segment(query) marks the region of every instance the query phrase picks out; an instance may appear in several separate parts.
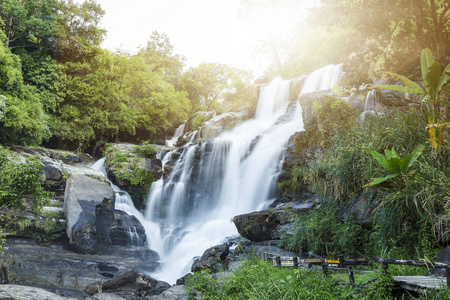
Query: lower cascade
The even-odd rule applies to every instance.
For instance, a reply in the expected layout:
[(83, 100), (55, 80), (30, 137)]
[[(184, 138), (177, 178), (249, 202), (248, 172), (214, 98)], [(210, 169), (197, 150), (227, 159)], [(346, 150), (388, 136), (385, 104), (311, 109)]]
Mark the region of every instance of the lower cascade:
[[(289, 101), (289, 82), (277, 78), (261, 89), (260, 95), (254, 118), (215, 138), (197, 145), (191, 143), (167, 153), (162, 160), (164, 175), (152, 185), (148, 195), (146, 211), (143, 215), (135, 208), (128, 194), (113, 187), (120, 197), (116, 196), (116, 208), (136, 217), (145, 229), (147, 244), (149, 248), (158, 252), (161, 258), (161, 270), (151, 275), (159, 280), (172, 283), (190, 271), (194, 258), (202, 255), (207, 248), (223, 243), (239, 234), (231, 219), (237, 215), (267, 208), (276, 198), (276, 180), (281, 169), (284, 148), (290, 137), (295, 133), (303, 130), (302, 110), (297, 100)], [(341, 65), (325, 69), (326, 80), (330, 80), (329, 72), (339, 72)], [(313, 84), (317, 87), (307, 87), (307, 92), (320, 90), (316, 78)], [(326, 84), (327, 88), (334, 86), (338, 76), (331, 76), (333, 81)]]

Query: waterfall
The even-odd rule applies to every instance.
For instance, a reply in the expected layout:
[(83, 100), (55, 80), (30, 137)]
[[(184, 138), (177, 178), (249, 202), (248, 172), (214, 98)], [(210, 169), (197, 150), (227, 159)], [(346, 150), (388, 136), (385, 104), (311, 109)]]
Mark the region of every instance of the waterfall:
[(381, 103), (380, 98), (384, 96), (378, 91), (374, 90), (371, 90), (367, 93), (365, 101), (364, 110), (360, 115), (360, 119), (364, 121), (366, 114), (383, 114), (385, 110), (385, 108)]
[[(116, 208), (136, 216), (145, 229), (149, 249), (159, 252), (162, 268), (152, 277), (172, 283), (190, 271), (194, 256), (201, 256), (207, 248), (223, 243), (229, 238), (239, 235), (231, 219), (237, 215), (267, 208), (276, 197), (276, 180), (280, 170), (283, 150), (290, 137), (295, 133), (303, 130), (302, 111), (298, 101), (289, 101), (289, 82), (278, 78), (261, 89), (260, 96), (254, 118), (243, 123), (230, 131), (222, 133), (219, 137), (204, 142), (199, 145), (190, 144), (167, 153), (162, 160), (163, 169), (168, 171), (160, 179), (153, 183), (149, 192), (146, 210), (144, 215), (135, 209), (132, 202), (122, 190), (119, 194), (124, 197), (116, 201)], [(307, 79), (301, 93), (330, 89), (336, 84), (341, 65), (324, 68), (311, 74)]]
[(166, 146), (173, 147), (175, 147), (174, 146), (178, 140), (178, 138), (182, 135), (183, 135), (185, 128), (186, 123), (183, 123), (176, 129), (172, 138), (168, 140), (166, 140)]
[(300, 94), (303, 94), (325, 90), (331, 90), (337, 84), (338, 78), (342, 70), (343, 63), (336, 65), (329, 65), (323, 68), (316, 70), (309, 75), (305, 81)]
[[(270, 84), (262, 88), (254, 119), (247, 121), (214, 139), (206, 141), (199, 145), (191, 145), (169, 152), (164, 159), (164, 165), (171, 163), (172, 170), (168, 178), (159, 180), (152, 185), (149, 194), (145, 216), (150, 223), (159, 224), (161, 232), (161, 240), (148, 239), (150, 248), (158, 244), (163, 245), (164, 251), (160, 253), (163, 269), (152, 276), (172, 283), (189, 271), (193, 257), (202, 255), (207, 248), (225, 242), (227, 237), (237, 236), (237, 231), (231, 219), (236, 215), (249, 212), (267, 207), (275, 197), (275, 184), (280, 164), (281, 153), (290, 136), (296, 132), (303, 130), (301, 106), (295, 100), (295, 105), (289, 105), (289, 82), (277, 78)], [(180, 156), (175, 160), (171, 155)]]
[[(147, 221), (144, 217), (135, 207), (132, 200), (131, 196), (127, 192), (122, 190), (117, 186), (112, 183), (108, 178), (105, 165), (106, 158), (101, 158), (94, 163), (91, 168), (98, 171), (102, 171), (105, 177), (109, 183), (115, 194), (115, 209), (123, 211), (131, 216), (135, 216), (144, 228), (146, 236), (154, 240), (160, 239), (160, 232), (159, 227), (152, 223)], [(130, 226), (128, 233), (131, 246), (139, 245), (143, 244), (142, 240), (139, 236), (135, 227)], [(161, 251), (164, 249), (155, 247), (155, 251)]]

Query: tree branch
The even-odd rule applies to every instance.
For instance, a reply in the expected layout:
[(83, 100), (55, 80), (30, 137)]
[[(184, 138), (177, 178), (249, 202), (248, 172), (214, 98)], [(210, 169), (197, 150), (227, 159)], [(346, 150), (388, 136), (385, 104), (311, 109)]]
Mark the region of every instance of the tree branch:
[(450, 7), (450, 3), (447, 3), (449, 4), (445, 7), (444, 8), (440, 16), (439, 21), (442, 26), (444, 22), (443, 21), (446, 13), (449, 11)]

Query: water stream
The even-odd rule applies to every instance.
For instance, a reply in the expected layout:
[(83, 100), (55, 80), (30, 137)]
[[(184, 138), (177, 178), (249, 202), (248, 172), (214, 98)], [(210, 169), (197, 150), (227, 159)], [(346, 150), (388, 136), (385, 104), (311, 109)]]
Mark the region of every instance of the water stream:
[[(275, 183), (280, 170), (283, 150), (291, 135), (303, 129), (302, 111), (298, 101), (289, 101), (289, 82), (278, 78), (261, 89), (260, 96), (254, 118), (215, 138), (199, 145), (191, 144), (167, 153), (163, 159), (163, 168), (171, 169), (170, 175), (164, 177), (153, 183), (149, 192), (146, 212), (142, 214), (134, 208), (131, 198), (126, 198), (127, 193), (120, 192), (122, 198), (116, 199), (116, 208), (136, 216), (145, 228), (149, 248), (160, 253), (162, 269), (151, 276), (172, 283), (190, 271), (194, 256), (201, 256), (207, 248), (223, 243), (229, 238), (239, 235), (232, 221), (233, 216), (267, 208), (276, 197)], [(301, 93), (333, 88), (342, 65), (328, 67), (312, 73), (307, 79)]]

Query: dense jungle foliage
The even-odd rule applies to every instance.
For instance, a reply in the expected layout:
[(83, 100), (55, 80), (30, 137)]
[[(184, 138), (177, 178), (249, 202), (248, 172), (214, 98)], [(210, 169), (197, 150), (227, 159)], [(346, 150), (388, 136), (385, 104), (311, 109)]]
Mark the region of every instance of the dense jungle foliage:
[(104, 12), (94, 0), (89, 0), (80, 4), (67, 0), (15, 1), (1, 0), (0, 8), (0, 144), (27, 145), (38, 145), (44, 142), (49, 146), (82, 151), (97, 141), (160, 141), (197, 111), (206, 110), (234, 110), (244, 106), (252, 96), (248, 89), (251, 77), (245, 72), (221, 64), (204, 64), (183, 72), (185, 58), (174, 53), (167, 35), (155, 32), (149, 37), (147, 45), (134, 54), (111, 52), (100, 47), (106, 32), (98, 26)]
[[(99, 25), (104, 12), (94, 0), (76, 3), (70, 0), (0, 0), (0, 145), (41, 145), (83, 151), (100, 141), (158, 142), (184, 121), (197, 117), (193, 125), (198, 126), (204, 116), (196, 112), (214, 110), (218, 112), (255, 109), (251, 89), (252, 74), (224, 65), (207, 63), (186, 70), (183, 57), (175, 53), (166, 34), (154, 32), (143, 47), (134, 54), (108, 51), (100, 46), (106, 32)], [(291, 180), (282, 186), (293, 194), (307, 187), (323, 200), (321, 209), (299, 218), (294, 231), (286, 232), (281, 242), (282, 247), (299, 253), (309, 251), (319, 255), (374, 256), (435, 260), (437, 251), (449, 244), (450, 186), (450, 143), (448, 129), (444, 129), (436, 147), (425, 126), (439, 124), (428, 119), (430, 112), (440, 114), (439, 121), (448, 122), (448, 84), (429, 107), (429, 97), (402, 109), (392, 109), (379, 116), (366, 115), (364, 121), (341, 99), (321, 99), (315, 104), (313, 117), (304, 121), (306, 130), (295, 138), (298, 150), (310, 149), (307, 162), (296, 167)], [(258, 16), (282, 5), (302, 15), (289, 31), (281, 35), (267, 28), (266, 39), (261, 40), (259, 51), (270, 63), (270, 67), (258, 82), (266, 83), (275, 76), (293, 78), (332, 63), (344, 62), (345, 75), (340, 85), (354, 89), (378, 79), (400, 79), (379, 71), (394, 72), (430, 88), (420, 66), (420, 50), (428, 48), (443, 71), (450, 61), (450, 2), (445, 0), (412, 0), (322, 1), (294, 0), (241, 0), (243, 14), (251, 23)], [(190, 280), (191, 293), (200, 292), (205, 299), (292, 298), (347, 298), (386, 299), (391, 282), (386, 278), (360, 296), (357, 291), (337, 286), (334, 278), (324, 278), (321, 274), (281, 271), (258, 260), (245, 265), (232, 276), (220, 281), (201, 273)], [(48, 200), (48, 194), (41, 188), (39, 179), (43, 166), (34, 159), (16, 163), (11, 152), (0, 147), (0, 205), (4, 208), (22, 208), (23, 203), (16, 200), (25, 194), (31, 195), (37, 210)], [(362, 198), (368, 199), (368, 206), (374, 207), (375, 213), (370, 226), (361, 226), (353, 216), (342, 218), (335, 213), (347, 205)], [(407, 157), (422, 145), (423, 149), (411, 165), (399, 171), (389, 172), (367, 149), (387, 156), (393, 148), (400, 158)], [(145, 173), (121, 174), (130, 182), (138, 184)], [(367, 186), (374, 178), (386, 178), (379, 185)], [(143, 144), (141, 156), (153, 155), (151, 150)], [(38, 224), (18, 224), (16, 228), (36, 228)], [(412, 273), (398, 268), (391, 272), (397, 274)], [(58, 234), (59, 228), (45, 233)], [(292, 281), (303, 282), (293, 286)]]

